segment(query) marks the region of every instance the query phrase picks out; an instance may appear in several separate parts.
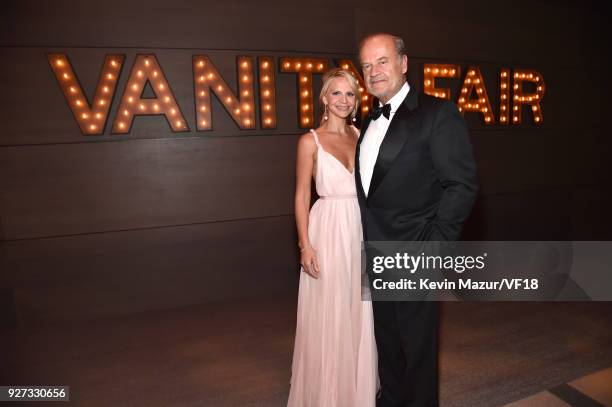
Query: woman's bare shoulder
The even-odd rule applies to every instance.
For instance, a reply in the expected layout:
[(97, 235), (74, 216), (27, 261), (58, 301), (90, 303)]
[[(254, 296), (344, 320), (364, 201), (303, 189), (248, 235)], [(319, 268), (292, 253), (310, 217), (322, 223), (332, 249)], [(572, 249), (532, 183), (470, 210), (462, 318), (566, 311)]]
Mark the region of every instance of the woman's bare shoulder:
[(303, 148), (308, 150), (312, 150), (312, 151), (316, 150), (316, 143), (314, 137), (314, 136), (311, 131), (309, 131), (299, 136), (298, 143), (298, 147), (299, 149)]

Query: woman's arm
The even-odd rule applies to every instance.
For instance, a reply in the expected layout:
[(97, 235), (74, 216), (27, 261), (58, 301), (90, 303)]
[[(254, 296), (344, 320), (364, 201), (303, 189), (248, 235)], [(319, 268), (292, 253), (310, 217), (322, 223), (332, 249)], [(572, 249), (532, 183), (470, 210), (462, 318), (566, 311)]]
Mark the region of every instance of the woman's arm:
[(308, 232), (309, 215), (311, 196), (311, 185), (317, 147), (311, 134), (307, 132), (300, 137), (298, 142), (296, 171), (295, 212), (299, 244), (301, 255), (301, 259), (300, 263), (306, 272), (317, 279), (319, 274), (319, 269), (316, 257), (316, 253), (309, 241)]

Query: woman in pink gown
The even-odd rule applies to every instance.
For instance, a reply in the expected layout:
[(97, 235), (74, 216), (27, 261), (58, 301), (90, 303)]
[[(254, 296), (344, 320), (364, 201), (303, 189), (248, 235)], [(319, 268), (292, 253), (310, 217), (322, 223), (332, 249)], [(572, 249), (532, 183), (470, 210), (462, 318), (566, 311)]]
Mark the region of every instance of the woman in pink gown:
[[(301, 136), (298, 145), (295, 208), (302, 267), (300, 275), (296, 332), (288, 407), (374, 407), (378, 385), (377, 358), (371, 302), (361, 300), (361, 264), (360, 256), (362, 233), (354, 176), (355, 150), (359, 131), (349, 123), (358, 111), (359, 89), (356, 79), (347, 70), (333, 69), (324, 76), (320, 99), (326, 110), (320, 127)], [(309, 211), (312, 177), (314, 177), (318, 199)]]

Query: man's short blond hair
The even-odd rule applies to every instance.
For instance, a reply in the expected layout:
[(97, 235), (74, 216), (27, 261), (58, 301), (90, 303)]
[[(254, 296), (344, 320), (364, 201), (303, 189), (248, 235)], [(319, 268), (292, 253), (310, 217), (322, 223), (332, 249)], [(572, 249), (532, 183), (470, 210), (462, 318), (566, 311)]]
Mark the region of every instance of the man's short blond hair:
[(378, 32), (379, 33), (374, 33), (368, 35), (362, 39), (359, 45), (359, 52), (363, 48), (364, 44), (369, 40), (375, 37), (382, 36), (388, 37), (392, 39), (394, 43), (397, 54), (400, 59), (405, 53), (405, 45), (403, 39), (390, 33)]

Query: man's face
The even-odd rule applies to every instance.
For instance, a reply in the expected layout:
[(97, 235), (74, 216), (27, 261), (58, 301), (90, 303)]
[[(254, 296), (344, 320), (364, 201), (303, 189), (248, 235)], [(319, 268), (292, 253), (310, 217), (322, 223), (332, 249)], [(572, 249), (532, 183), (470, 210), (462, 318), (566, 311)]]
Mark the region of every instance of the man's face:
[(380, 36), (371, 37), (363, 45), (360, 51), (360, 58), (364, 79), (368, 92), (376, 97), (384, 104), (398, 92), (405, 81), (404, 76), (407, 71), (407, 58), (404, 54), (401, 58), (397, 53), (393, 39), (390, 36)]

